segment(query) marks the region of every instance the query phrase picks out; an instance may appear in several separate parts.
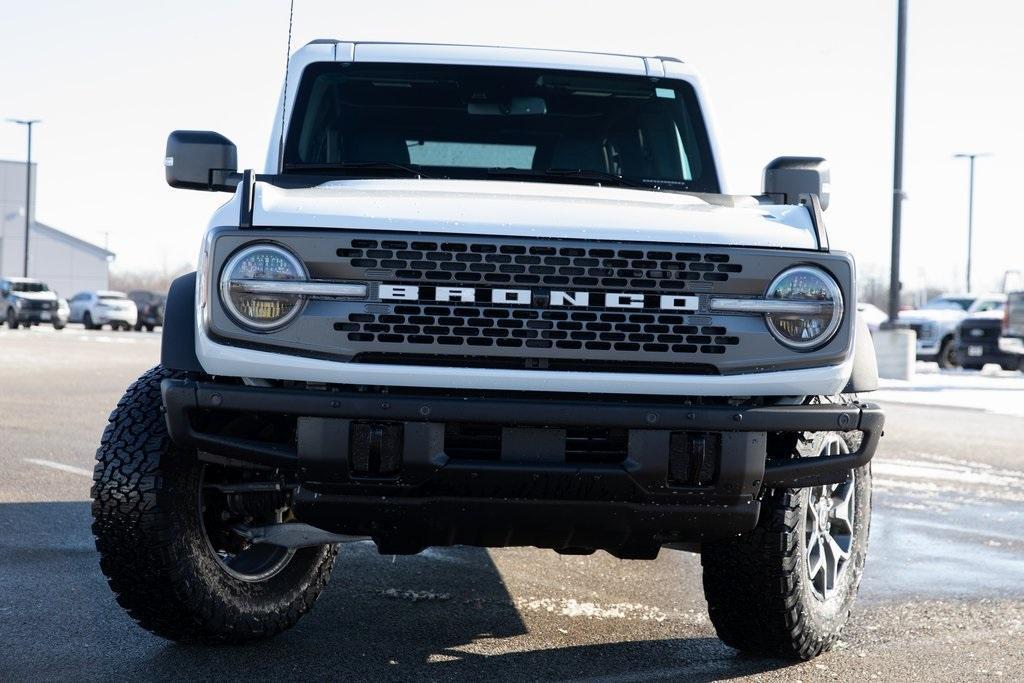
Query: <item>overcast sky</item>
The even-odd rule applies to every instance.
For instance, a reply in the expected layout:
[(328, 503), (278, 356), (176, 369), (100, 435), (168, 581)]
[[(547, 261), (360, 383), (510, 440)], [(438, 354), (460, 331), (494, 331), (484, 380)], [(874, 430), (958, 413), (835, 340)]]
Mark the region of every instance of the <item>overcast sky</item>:
[[(743, 2), (738, 0), (620, 2), (519, 0), (509, 3), (440, 1), (348, 2), (296, 0), (293, 49), (319, 36), (355, 40), (474, 43), (678, 56), (701, 69), (713, 99), (727, 177), (733, 192), (758, 193), (764, 164), (778, 155), (821, 155), (831, 161), (833, 193), (826, 219), (834, 246), (855, 252), (864, 275), (888, 272), (896, 0)], [(119, 269), (173, 268), (192, 261), (209, 214), (227, 195), (170, 190), (164, 182), (162, 162), (166, 133), (176, 128), (213, 129), (237, 143), (242, 166), (261, 166), (284, 67), (288, 0), (179, 0), (173, 3), (38, 1), (5, 4), (0, 25), (0, 117), (41, 117), (33, 156), (40, 162), (37, 218), (100, 245), (107, 234)], [(966, 241), (967, 167), (953, 153), (979, 150), (995, 154), (978, 162), (976, 202), (975, 280), (979, 288), (997, 288), (1005, 269), (1024, 269), (1024, 227), (1019, 197), (1024, 191), (1024, 90), (1023, 3), (994, 0), (910, 0), (904, 270), (906, 283), (962, 288)], [(24, 159), (24, 129), (0, 123), (0, 158)]]

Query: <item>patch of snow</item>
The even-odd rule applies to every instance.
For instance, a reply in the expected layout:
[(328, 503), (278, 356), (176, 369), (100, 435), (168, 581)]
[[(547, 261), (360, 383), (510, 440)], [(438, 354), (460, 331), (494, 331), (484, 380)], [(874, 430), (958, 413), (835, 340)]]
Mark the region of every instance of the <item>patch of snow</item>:
[(1024, 373), (998, 370), (998, 366), (988, 366), (982, 372), (959, 370), (936, 370), (934, 364), (919, 364), (914, 379), (908, 381), (902, 380), (880, 379), (879, 390), (868, 395), (871, 400), (932, 406), (964, 408), (1015, 416), (1024, 416)]
[(521, 611), (547, 612), (573, 618), (602, 619), (626, 619), (661, 622), (667, 618), (665, 612), (656, 607), (635, 603), (624, 603), (602, 604), (586, 601), (582, 602), (572, 598), (516, 598), (513, 602), (514, 606)]

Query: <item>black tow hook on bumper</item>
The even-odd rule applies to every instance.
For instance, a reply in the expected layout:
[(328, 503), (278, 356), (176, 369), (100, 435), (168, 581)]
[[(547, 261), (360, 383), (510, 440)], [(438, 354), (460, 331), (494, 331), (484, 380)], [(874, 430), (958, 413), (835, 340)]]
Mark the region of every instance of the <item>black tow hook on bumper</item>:
[(858, 431), (863, 434), (859, 447), (853, 453), (819, 457), (766, 461), (759, 485), (771, 488), (795, 488), (843, 482), (852, 470), (867, 464), (875, 453), (884, 425), (884, 415), (877, 405), (866, 403), (762, 406), (758, 407), (692, 406), (605, 399), (592, 397), (531, 399), (498, 396), (474, 397), (377, 394), (353, 391), (325, 391), (229, 385), (182, 379), (165, 379), (161, 385), (170, 437), (177, 443), (228, 458), (273, 467), (298, 468), (299, 451), (295, 444), (272, 443), (203, 431), (193, 421), (194, 413), (227, 411), (404, 424), (445, 423), (496, 424), (508, 426), (601, 427), (672, 432), (769, 433), (777, 432)]

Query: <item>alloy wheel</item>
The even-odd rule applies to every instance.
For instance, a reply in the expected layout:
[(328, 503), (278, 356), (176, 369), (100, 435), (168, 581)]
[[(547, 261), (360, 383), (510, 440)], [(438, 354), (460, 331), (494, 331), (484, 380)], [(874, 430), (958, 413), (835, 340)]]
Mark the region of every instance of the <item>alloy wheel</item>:
[[(855, 505), (857, 478), (852, 472), (850, 478), (844, 483), (819, 486), (809, 489), (805, 517), (805, 567), (815, 596), (824, 602), (832, 596), (851, 558), (853, 547)], [(829, 435), (823, 444), (819, 455), (824, 457), (849, 453), (849, 448), (845, 440), (838, 435)]]

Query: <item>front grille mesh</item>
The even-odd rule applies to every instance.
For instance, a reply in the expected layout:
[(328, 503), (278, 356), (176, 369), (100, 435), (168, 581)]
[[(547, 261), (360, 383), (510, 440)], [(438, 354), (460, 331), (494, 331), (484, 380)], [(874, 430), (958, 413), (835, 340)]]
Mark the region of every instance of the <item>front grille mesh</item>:
[(728, 254), (675, 249), (611, 248), (592, 248), (465, 241), (423, 241), (354, 239), (349, 246), (337, 249), (337, 256), (349, 261), (352, 267), (391, 273), (398, 280), (425, 283), (443, 283), (448, 282), (531, 286), (544, 285), (644, 291), (677, 290), (698, 283), (728, 282), (731, 274), (742, 272), (742, 265), (732, 262)]
[(348, 341), (362, 343), (480, 347), (638, 352), (661, 354), (725, 354), (727, 347), (739, 345), (739, 338), (720, 325), (698, 325), (683, 315), (656, 313), (498, 308), (467, 304), (453, 305), (404, 305), (396, 305), (390, 313), (350, 313), (345, 322), (334, 323), (335, 330), (346, 333)]

